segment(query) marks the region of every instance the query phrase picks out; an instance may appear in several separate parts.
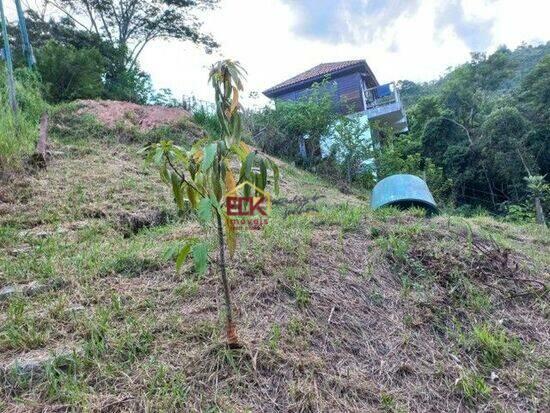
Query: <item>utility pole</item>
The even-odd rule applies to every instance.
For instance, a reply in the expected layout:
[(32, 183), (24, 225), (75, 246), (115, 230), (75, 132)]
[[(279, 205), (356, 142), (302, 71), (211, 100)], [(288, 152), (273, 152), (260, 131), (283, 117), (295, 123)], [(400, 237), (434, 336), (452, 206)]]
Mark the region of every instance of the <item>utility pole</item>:
[(4, 57), (6, 62), (7, 80), (7, 85), (9, 98), (9, 102), (13, 112), (16, 113), (17, 111), (17, 104), (15, 92), (15, 84), (13, 70), (13, 66), (9, 41), (7, 29), (7, 24), (5, 16), (4, 11), (2, 0), (0, 0), (0, 23), (2, 26), (2, 33), (4, 49)]
[(32, 46), (29, 39), (24, 13), (21, 4), (21, 0), (15, 0), (18, 18), (18, 23), (21, 35), (23, 50), (27, 63), (28, 67), (32, 69), (36, 65), (36, 60), (33, 51)]

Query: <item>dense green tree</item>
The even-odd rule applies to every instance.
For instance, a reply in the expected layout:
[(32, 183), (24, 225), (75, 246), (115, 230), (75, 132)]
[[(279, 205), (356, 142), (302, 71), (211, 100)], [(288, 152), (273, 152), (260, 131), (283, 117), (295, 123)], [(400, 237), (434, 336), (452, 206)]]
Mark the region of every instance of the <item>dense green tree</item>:
[(352, 184), (352, 179), (360, 172), (365, 161), (373, 157), (372, 141), (368, 133), (369, 129), (369, 125), (362, 117), (349, 117), (344, 116), (337, 121), (334, 127), (334, 141), (332, 145), (331, 150), (337, 157), (348, 183)]
[(51, 41), (37, 51), (37, 63), (44, 87), (46, 100), (55, 103), (72, 100), (78, 98), (99, 98), (103, 92), (102, 75), (104, 71), (104, 61), (98, 50), (94, 48), (86, 48), (78, 49), (70, 45), (62, 45), (53, 41)]
[(305, 143), (307, 163), (311, 164), (319, 160), (321, 156), (321, 138), (327, 134), (334, 121), (338, 116), (333, 107), (333, 101), (328, 90), (333, 85), (326, 80), (313, 86), (310, 92), (297, 101), (277, 101), (274, 108), (265, 107), (255, 118), (252, 132), (258, 143), (264, 151), (298, 161), (302, 160), (296, 155), (300, 153), (300, 139)]
[(129, 70), (134, 68), (141, 53), (150, 42), (157, 39), (172, 39), (187, 40), (204, 46), (208, 51), (219, 46), (210, 35), (202, 32), (201, 22), (196, 16), (196, 12), (215, 7), (219, 0), (68, 0), (54, 0), (54, 4), (81, 28), (97, 35), (118, 49), (126, 50), (124, 64)]
[[(70, 46), (76, 49), (97, 49), (103, 58), (103, 71), (101, 75), (103, 81), (102, 98), (147, 103), (152, 92), (152, 87), (149, 75), (140, 70), (137, 59), (147, 44), (157, 38), (173, 38), (190, 41), (202, 45), (209, 51), (218, 45), (209, 35), (201, 33), (201, 22), (192, 15), (196, 10), (215, 7), (217, 0), (163, 1), (165, 0), (147, 1), (121, 0), (117, 1), (59, 0), (52, 3), (48, 10), (56, 10), (50, 17), (47, 13), (34, 10), (27, 10), (27, 25), (34, 50), (42, 49), (50, 39), (64, 46)], [(24, 62), (18, 29), (15, 25), (10, 27), (10, 40), (15, 51), (16, 63), (23, 66)], [(73, 98), (83, 98), (88, 96), (73, 95)]]
[(404, 102), (408, 102), (407, 110), (410, 132), (407, 136), (397, 137), (391, 148), (380, 151), (385, 154), (384, 162), (377, 162), (383, 172), (423, 168), (430, 162), (443, 171), (446, 178), (452, 180), (452, 197), (459, 203), (481, 204), (496, 211), (503, 202), (519, 202), (525, 199), (528, 193), (524, 178), (530, 174), (547, 174), (550, 169), (550, 57), (550, 43), (536, 47), (523, 45), (513, 52), (503, 47), (491, 55), (473, 54), (470, 61), (451, 70), (438, 81), (421, 84), (405, 81), (399, 83)]
[(519, 100), (523, 109), (530, 120), (538, 126), (546, 128), (550, 126), (550, 55), (546, 55), (526, 77), (522, 83), (519, 93)]
[(537, 129), (531, 130), (525, 138), (525, 144), (527, 149), (529, 150), (538, 166), (540, 172), (543, 176), (550, 177), (550, 125)]
[(526, 121), (516, 108), (505, 107), (496, 109), (487, 117), (482, 126), (482, 136), (479, 143), (480, 150), (486, 162), (494, 190), (511, 200), (518, 201), (525, 193), (524, 176), (537, 173), (537, 167), (531, 154), (527, 151), (524, 143), (528, 130), (528, 126)]

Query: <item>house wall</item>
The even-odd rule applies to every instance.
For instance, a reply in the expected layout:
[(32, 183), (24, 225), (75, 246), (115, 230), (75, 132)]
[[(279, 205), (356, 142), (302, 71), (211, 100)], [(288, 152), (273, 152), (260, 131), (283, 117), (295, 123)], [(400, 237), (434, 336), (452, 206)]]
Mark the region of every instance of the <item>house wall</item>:
[[(333, 103), (340, 113), (346, 114), (359, 112), (364, 110), (361, 86), (361, 76), (359, 72), (343, 75), (329, 79), (336, 86), (331, 89), (333, 99)], [(308, 85), (301, 89), (290, 91), (276, 97), (277, 100), (296, 101), (307, 95), (309, 92), (311, 85)]]

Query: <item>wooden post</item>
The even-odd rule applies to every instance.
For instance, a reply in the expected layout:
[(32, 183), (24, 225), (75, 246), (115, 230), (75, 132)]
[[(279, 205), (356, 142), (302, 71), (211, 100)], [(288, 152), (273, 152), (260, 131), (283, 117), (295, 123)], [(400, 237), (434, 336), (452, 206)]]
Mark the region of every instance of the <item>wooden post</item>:
[(542, 206), (542, 204), (539, 197), (536, 196), (534, 199), (536, 215), (536, 220), (537, 224), (541, 225), (546, 226), (544, 212)]
[(4, 55), (6, 63), (7, 79), (7, 85), (9, 98), (9, 102), (13, 112), (16, 113), (17, 111), (17, 104), (15, 92), (15, 82), (13, 72), (13, 66), (9, 41), (7, 29), (7, 24), (5, 16), (4, 11), (2, 0), (0, 0), (0, 23), (2, 27), (2, 32), (4, 51)]
[(40, 122), (39, 137), (36, 148), (35, 152), (31, 158), (33, 165), (39, 168), (45, 168), (47, 165), (47, 144), (48, 118), (48, 114), (44, 113), (41, 118)]
[(44, 113), (41, 118), (40, 123), (39, 139), (37, 145), (37, 152), (45, 159), (46, 157), (47, 143), (48, 117), (47, 113)]

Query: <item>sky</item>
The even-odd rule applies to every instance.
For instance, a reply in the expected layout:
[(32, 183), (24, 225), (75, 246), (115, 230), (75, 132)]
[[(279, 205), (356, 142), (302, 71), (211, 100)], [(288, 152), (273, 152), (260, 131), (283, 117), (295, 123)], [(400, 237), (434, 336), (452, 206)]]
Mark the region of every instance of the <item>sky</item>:
[[(217, 10), (207, 12), (204, 17), (204, 30), (211, 33), (222, 47), (210, 55), (188, 42), (158, 41), (150, 45), (141, 56), (140, 62), (143, 69), (150, 73), (156, 88), (171, 88), (175, 96), (192, 95), (204, 100), (213, 100), (206, 80), (209, 66), (221, 57), (239, 60), (248, 72), (246, 92), (259, 92), (320, 63), (356, 59), (365, 59), (381, 83), (402, 79), (425, 81), (438, 78), (450, 67), (455, 66), (468, 60), (471, 51), (491, 52), (501, 45), (514, 49), (523, 42), (538, 44), (550, 40), (550, 1), (546, 0), (222, 0)], [(266, 103), (266, 98), (248, 99), (245, 103), (256, 105)]]
[[(203, 49), (188, 42), (161, 40), (153, 42), (145, 49), (140, 58), (140, 66), (151, 75), (155, 88), (170, 88), (176, 97), (193, 95), (202, 100), (212, 101), (212, 93), (207, 83), (208, 69), (213, 62), (222, 58), (239, 60), (248, 72), (245, 97), (250, 92), (260, 92), (320, 63), (346, 60), (365, 59), (381, 83), (404, 79), (424, 81), (438, 78), (449, 68), (467, 61), (471, 51), (492, 52), (501, 44), (513, 49), (523, 42), (534, 44), (550, 41), (550, 0), (221, 0), (219, 7), (200, 16), (204, 22), (203, 30), (212, 34), (221, 47), (212, 54), (206, 54)], [(267, 98), (245, 99), (245, 104), (254, 105), (266, 104)], [(8, 15), (12, 11), (8, 2)]]

